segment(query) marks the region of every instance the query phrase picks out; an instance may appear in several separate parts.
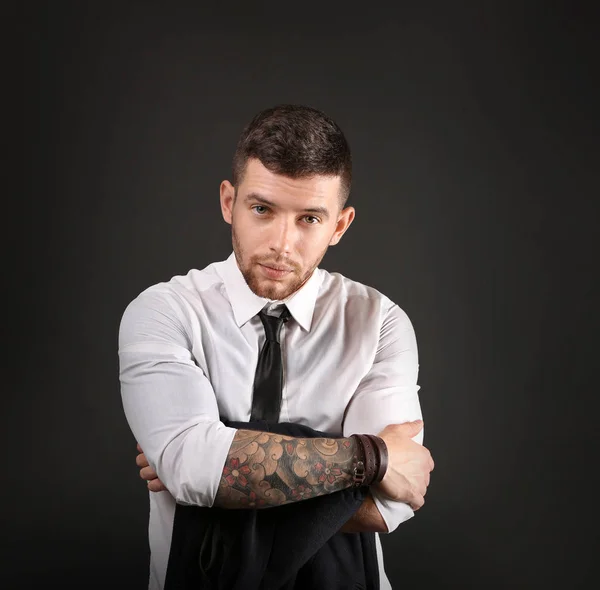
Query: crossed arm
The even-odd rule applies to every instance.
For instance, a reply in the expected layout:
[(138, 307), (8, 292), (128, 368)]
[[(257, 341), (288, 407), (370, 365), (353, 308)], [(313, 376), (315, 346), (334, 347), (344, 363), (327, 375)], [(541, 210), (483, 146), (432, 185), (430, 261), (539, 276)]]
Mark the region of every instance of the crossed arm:
[[(350, 438), (339, 439), (323, 438), (298, 438), (248, 430), (237, 430), (222, 475), (214, 505), (226, 508), (263, 508), (277, 506), (318, 496), (347, 488), (352, 482), (352, 463), (355, 441)], [(387, 532), (387, 527), (370, 494), (359, 509), (341, 530), (345, 532)], [(148, 482), (148, 488), (156, 493), (167, 489), (151, 467), (138, 443), (139, 454), (135, 460), (140, 469), (140, 476)]]
[[(123, 405), (130, 428), (176, 501), (201, 506), (219, 505), (237, 507), (262, 501), (270, 507), (301, 499), (305, 494), (320, 495), (350, 486), (349, 450), (340, 447), (334, 456), (324, 454), (327, 445), (315, 446), (314, 439), (284, 439), (279, 435), (268, 435), (264, 442), (254, 441), (256, 448), (243, 463), (239, 454), (241, 433), (221, 423), (212, 385), (194, 360), (185, 333), (174, 315), (165, 312), (163, 299), (161, 310), (151, 301), (133, 314), (125, 314), (121, 324), (119, 348)], [(382, 323), (379, 346), (371, 369), (360, 383), (345, 411), (343, 431), (344, 441), (354, 433), (376, 434), (391, 423), (398, 424), (421, 417), (416, 385), (417, 365), (416, 345), (412, 328), (404, 313), (397, 306), (389, 309)], [(387, 500), (373, 487), (371, 494), (343, 530), (390, 531), (413, 514), (408, 504)], [(327, 473), (328, 482), (311, 483), (319, 464), (335, 469)], [(269, 444), (279, 453), (275, 469), (272, 460), (273, 454), (268, 454)], [(204, 454), (200, 465), (197, 454), (199, 448), (212, 448), (212, 452)], [(247, 479), (253, 490), (239, 485)], [(288, 443), (294, 447), (289, 455)]]

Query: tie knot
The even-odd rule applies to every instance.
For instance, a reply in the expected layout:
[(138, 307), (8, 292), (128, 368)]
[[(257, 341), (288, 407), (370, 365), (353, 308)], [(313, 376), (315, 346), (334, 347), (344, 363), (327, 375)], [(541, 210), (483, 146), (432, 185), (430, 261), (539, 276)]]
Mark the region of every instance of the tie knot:
[(282, 324), (287, 322), (290, 317), (290, 313), (285, 305), (279, 317), (268, 315), (264, 310), (259, 313), (259, 315), (264, 327), (267, 340), (279, 343)]

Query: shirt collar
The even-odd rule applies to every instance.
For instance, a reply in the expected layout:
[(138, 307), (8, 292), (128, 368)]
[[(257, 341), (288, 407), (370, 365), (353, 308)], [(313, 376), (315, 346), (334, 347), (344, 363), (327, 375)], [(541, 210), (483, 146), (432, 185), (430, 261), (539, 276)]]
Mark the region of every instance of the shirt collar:
[[(234, 252), (227, 259), (217, 265), (218, 271), (222, 279), (233, 310), (234, 316), (239, 328), (262, 310), (271, 301), (256, 295), (248, 286), (238, 266)], [(305, 331), (310, 331), (315, 304), (322, 279), (320, 269), (316, 268), (312, 275), (302, 288), (291, 296), (285, 303), (289, 310), (291, 315)]]

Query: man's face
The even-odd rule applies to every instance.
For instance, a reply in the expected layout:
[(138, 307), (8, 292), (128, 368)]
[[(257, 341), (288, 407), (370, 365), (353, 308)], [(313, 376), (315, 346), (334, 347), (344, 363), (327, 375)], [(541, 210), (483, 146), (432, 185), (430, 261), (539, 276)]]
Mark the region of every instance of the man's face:
[(271, 172), (257, 159), (250, 159), (247, 164), (243, 179), (237, 187), (237, 193), (229, 181), (222, 181), (220, 190), (222, 214), (226, 222), (232, 225), (233, 250), (239, 267), (250, 289), (258, 296), (274, 300), (282, 300), (294, 293), (307, 281), (322, 259), (329, 246), (337, 244), (355, 217), (352, 206), (340, 211), (340, 177), (316, 176), (308, 178), (294, 179)]

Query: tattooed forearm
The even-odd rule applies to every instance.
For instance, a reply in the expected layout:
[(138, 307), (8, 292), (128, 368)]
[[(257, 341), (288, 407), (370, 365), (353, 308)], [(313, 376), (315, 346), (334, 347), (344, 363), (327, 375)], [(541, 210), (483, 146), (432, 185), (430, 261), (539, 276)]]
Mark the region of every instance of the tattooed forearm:
[(278, 434), (245, 430), (238, 430), (229, 451), (214, 505), (224, 508), (268, 508), (327, 494), (352, 486), (356, 441), (352, 438), (295, 438)]

